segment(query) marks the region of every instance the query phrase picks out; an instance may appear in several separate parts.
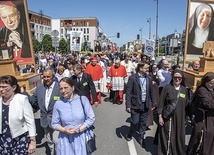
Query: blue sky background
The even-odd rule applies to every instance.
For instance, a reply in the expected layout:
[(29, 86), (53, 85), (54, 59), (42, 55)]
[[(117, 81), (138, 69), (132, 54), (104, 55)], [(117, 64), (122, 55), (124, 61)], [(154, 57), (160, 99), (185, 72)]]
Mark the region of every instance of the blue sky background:
[[(141, 34), (140, 30), (138, 29), (142, 28), (142, 38), (143, 42), (147, 38), (149, 37), (149, 24), (146, 19), (151, 18), (151, 34), (156, 34), (156, 7), (157, 2), (154, 0), (129, 0), (125, 1), (119, 0), (110, 0), (106, 1), (100, 0), (61, 0), (27, 0), (28, 9), (35, 12), (39, 12), (39, 10), (42, 10), (44, 14), (52, 18), (75, 17), (97, 17), (100, 23), (100, 26), (103, 30), (108, 36), (115, 36), (117, 32), (120, 32), (120, 39), (114, 37), (110, 39), (119, 46), (125, 44), (130, 41), (136, 40), (137, 34)], [(186, 19), (188, 0), (159, 0), (158, 36), (161, 37), (170, 34), (174, 33), (175, 29), (179, 34), (185, 29), (186, 23)]]

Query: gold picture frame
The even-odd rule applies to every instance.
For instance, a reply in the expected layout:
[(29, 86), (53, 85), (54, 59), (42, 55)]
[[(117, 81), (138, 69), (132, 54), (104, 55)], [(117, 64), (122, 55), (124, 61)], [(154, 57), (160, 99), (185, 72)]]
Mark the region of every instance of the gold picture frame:
[[(3, 50), (7, 49), (9, 53), (12, 53), (12, 59), (18, 64), (34, 64), (34, 56), (33, 45), (32, 43), (29, 18), (27, 4), (26, 0), (15, 0), (13, 1), (0, 1), (0, 41), (3, 41), (7, 43), (7, 47), (2, 48), (1, 46), (0, 49), (0, 53), (2, 53), (2, 49)], [(13, 15), (14, 21), (13, 20), (15, 26), (10, 28), (7, 24), (7, 18), (5, 18), (5, 17)], [(19, 39), (14, 39), (14, 38), (18, 38)], [(2, 10), (2, 14), (1, 16), (1, 12)]]
[[(208, 0), (188, 0), (188, 4), (186, 20), (186, 30), (185, 45), (183, 66), (185, 67), (186, 62), (192, 61), (193, 60), (197, 60), (204, 55), (203, 52), (203, 48), (205, 41), (214, 41), (214, 1)], [(201, 18), (200, 20), (201, 15), (205, 9), (210, 11), (210, 20), (206, 26), (206, 24), (202, 25)]]

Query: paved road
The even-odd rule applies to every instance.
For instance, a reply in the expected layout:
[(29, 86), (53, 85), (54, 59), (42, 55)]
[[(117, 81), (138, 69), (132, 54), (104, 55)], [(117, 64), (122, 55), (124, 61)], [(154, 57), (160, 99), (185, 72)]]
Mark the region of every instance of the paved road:
[[(121, 155), (119, 154), (128, 155), (157, 155), (157, 146), (153, 144), (153, 141), (156, 129), (156, 125), (150, 126), (150, 130), (146, 130), (146, 142), (147, 148), (146, 150), (140, 147), (136, 140), (138, 135), (135, 135), (132, 141), (128, 142), (124, 138), (129, 129), (129, 118), (130, 114), (125, 111), (125, 104), (119, 105), (114, 105), (109, 102), (104, 102), (96, 108), (94, 110), (96, 118), (95, 125), (95, 129), (94, 131), (97, 137), (96, 139), (97, 149), (92, 155)], [(39, 112), (35, 113), (38, 134), (37, 139), (37, 149), (35, 155), (45, 155), (50, 153), (47, 147), (47, 143), (45, 142), (43, 129), (39, 126)], [(189, 134), (188, 132), (186, 143), (187, 145), (189, 138)]]

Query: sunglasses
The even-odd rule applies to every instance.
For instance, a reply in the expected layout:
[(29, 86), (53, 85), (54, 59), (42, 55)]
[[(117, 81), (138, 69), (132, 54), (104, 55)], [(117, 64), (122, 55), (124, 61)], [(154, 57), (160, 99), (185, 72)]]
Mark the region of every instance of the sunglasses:
[(181, 77), (173, 77), (173, 79), (174, 79), (177, 80), (175, 79), (181, 80), (183, 78)]

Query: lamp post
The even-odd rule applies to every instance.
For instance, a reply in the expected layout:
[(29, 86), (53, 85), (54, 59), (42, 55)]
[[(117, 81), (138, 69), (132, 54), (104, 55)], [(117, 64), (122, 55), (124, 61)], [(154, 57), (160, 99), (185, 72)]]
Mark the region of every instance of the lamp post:
[(142, 28), (139, 29), (139, 30), (141, 33), (140, 39), (142, 42)]
[(39, 12), (41, 19), (41, 24), (40, 22), (41, 26), (41, 35), (42, 39), (41, 37), (42, 42), (41, 40), (42, 50), (43, 53), (43, 42), (42, 44), (43, 38), (43, 10), (39, 10)]
[(147, 21), (149, 24), (149, 40), (151, 37), (151, 18), (148, 18)]
[(158, 33), (158, 0), (154, 0), (156, 1), (156, 6), (157, 4), (156, 9), (156, 41), (155, 41), (158, 52), (158, 57), (159, 55), (159, 49), (158, 45), (159, 47)]
[(172, 53), (174, 56), (174, 45), (175, 41), (174, 43), (175, 39), (175, 34), (177, 31), (175, 28), (174, 31), (172, 39)]

